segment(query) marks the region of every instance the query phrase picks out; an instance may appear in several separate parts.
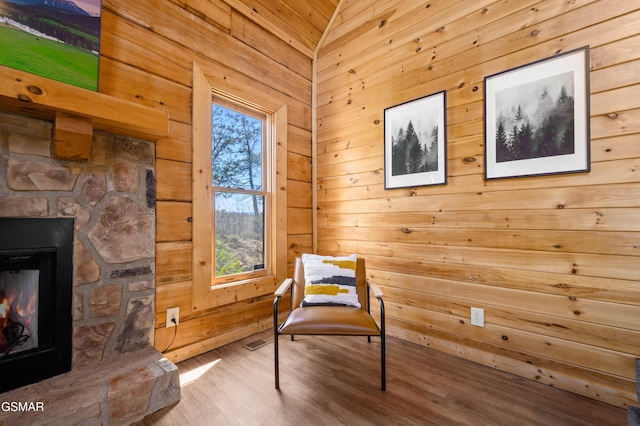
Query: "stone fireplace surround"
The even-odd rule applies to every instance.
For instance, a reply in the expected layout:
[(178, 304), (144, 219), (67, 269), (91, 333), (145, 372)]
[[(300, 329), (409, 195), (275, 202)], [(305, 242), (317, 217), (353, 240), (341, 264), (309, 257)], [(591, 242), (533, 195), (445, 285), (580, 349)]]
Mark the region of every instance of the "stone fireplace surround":
[(155, 151), (153, 143), (98, 131), (93, 134), (90, 158), (86, 161), (59, 160), (53, 154), (52, 122), (0, 112), (0, 217), (75, 217), (73, 281), (73, 359), (71, 372), (11, 391), (0, 394), (0, 401), (42, 403), (40, 411), (0, 411), (0, 424), (129, 424), (153, 412), (180, 401), (180, 389), (177, 368), (153, 348), (155, 277)]

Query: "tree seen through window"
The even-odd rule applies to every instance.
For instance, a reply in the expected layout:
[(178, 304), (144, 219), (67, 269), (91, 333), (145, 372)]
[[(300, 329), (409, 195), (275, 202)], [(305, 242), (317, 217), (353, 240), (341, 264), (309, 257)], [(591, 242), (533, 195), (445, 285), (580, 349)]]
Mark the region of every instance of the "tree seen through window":
[(264, 153), (265, 118), (257, 114), (247, 114), (212, 102), (212, 183), (214, 190), (214, 224), (215, 236), (214, 249), (215, 277), (249, 272), (265, 268), (265, 205), (268, 196), (265, 192)]

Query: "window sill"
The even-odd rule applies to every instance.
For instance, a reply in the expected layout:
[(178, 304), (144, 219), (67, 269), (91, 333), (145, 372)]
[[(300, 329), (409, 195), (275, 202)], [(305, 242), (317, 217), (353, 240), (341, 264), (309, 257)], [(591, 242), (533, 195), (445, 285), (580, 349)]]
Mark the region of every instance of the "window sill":
[(278, 285), (276, 276), (272, 275), (250, 279), (233, 283), (211, 286), (207, 294), (200, 299), (200, 306), (194, 306), (194, 310), (203, 310), (234, 303), (274, 293)]

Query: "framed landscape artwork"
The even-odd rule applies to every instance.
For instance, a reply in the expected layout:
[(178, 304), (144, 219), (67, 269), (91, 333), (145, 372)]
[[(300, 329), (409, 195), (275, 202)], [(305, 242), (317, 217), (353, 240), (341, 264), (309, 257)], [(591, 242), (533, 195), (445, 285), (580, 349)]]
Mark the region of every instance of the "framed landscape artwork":
[(590, 171), (589, 53), (588, 46), (493, 75), (485, 78), (485, 178), (489, 179)]
[(446, 91), (434, 94), (389, 108), (384, 109), (384, 157), (385, 189), (431, 185), (445, 184), (447, 179), (446, 166)]
[(100, 41), (101, 0), (68, 0), (55, 2), (44, 0), (5, 0), (0, 3), (0, 64), (9, 67), (87, 89), (97, 91)]

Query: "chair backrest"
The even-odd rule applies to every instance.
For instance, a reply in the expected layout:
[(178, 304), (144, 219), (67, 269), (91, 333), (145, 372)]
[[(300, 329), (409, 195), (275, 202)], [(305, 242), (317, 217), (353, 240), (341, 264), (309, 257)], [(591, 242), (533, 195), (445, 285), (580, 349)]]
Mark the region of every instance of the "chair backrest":
[[(304, 297), (305, 280), (304, 275), (304, 266), (301, 258), (297, 257), (295, 261), (293, 277), (292, 294), (292, 306), (294, 309), (300, 305)], [(367, 297), (366, 275), (365, 262), (365, 258), (357, 257), (356, 274), (356, 289), (362, 309), (367, 309), (369, 301)]]

